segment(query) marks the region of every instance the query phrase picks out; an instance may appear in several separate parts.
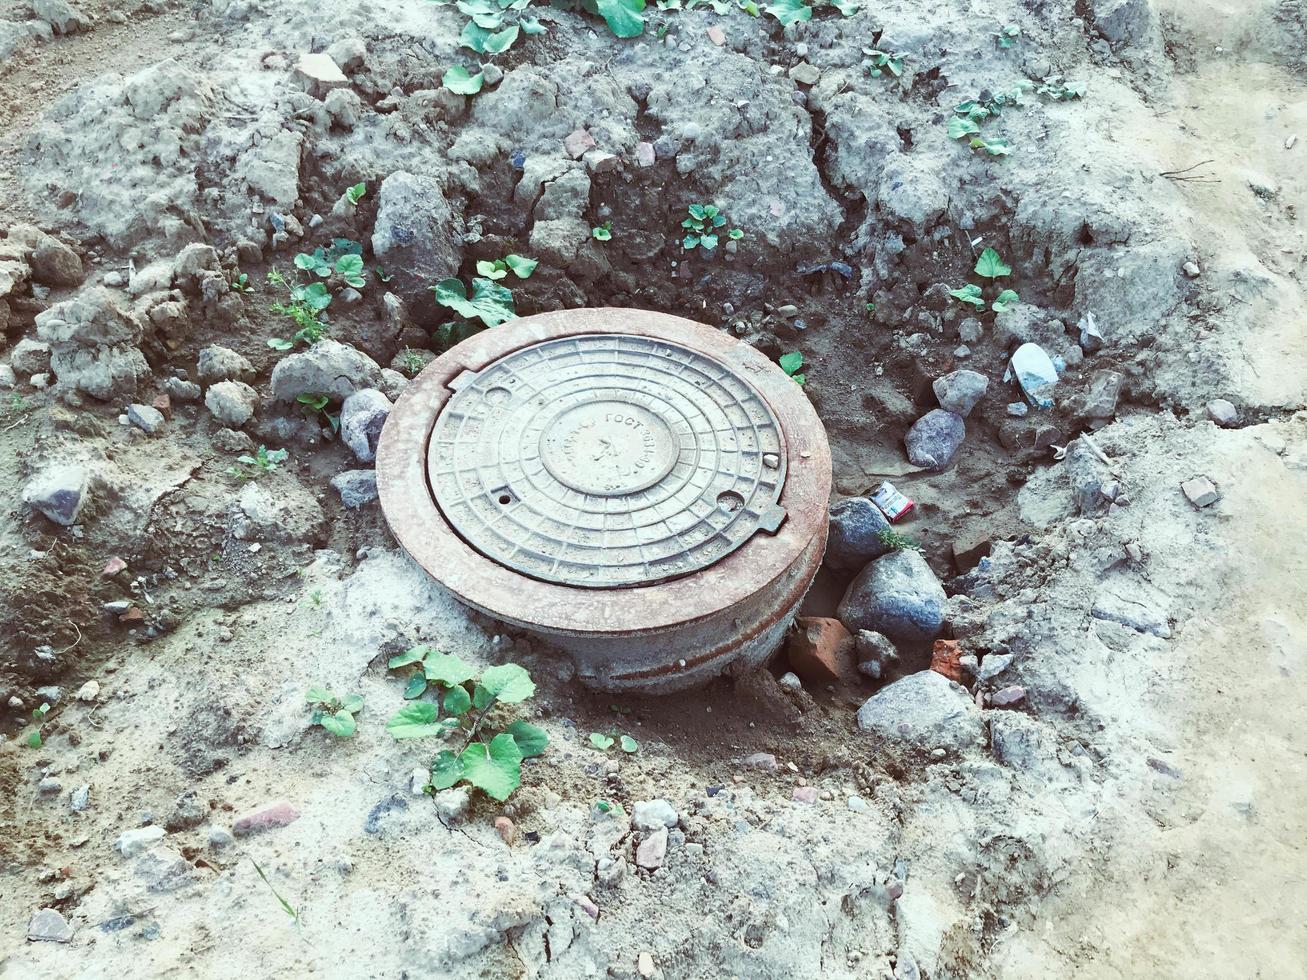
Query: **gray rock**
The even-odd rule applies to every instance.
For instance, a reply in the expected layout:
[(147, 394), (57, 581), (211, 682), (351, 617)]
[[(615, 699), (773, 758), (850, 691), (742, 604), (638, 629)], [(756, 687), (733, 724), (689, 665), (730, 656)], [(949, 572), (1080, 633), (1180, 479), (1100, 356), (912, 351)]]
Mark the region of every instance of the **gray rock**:
[(347, 470), (332, 478), (330, 484), (339, 494), (343, 505), (349, 509), (357, 509), (377, 499), (378, 495), (375, 470), (370, 469)]
[(275, 488), (266, 487), (261, 483), (251, 482), (245, 486), (229, 511), (229, 527), (236, 540), (262, 540), (296, 543), (304, 541), (315, 542), (324, 539), (326, 523), (322, 509), (312, 495), (296, 482), (281, 481)]
[(62, 790), (62, 784), (60, 780), (53, 776), (45, 776), (38, 782), (37, 791), (40, 796), (50, 797), (58, 795)]
[(227, 380), (238, 380), (247, 381), (255, 375), (254, 367), (244, 356), (226, 347), (215, 345), (211, 345), (199, 350), (196, 373), (200, 383), (207, 384)]
[(649, 870), (655, 870), (661, 867), (665, 861), (669, 836), (666, 827), (650, 833), (638, 846), (636, 852), (636, 862), (639, 867)]
[(11, 352), (10, 365), (17, 375), (28, 377), (34, 374), (44, 372), (49, 368), (51, 352), (49, 343), (26, 337), (17, 342)]
[(942, 626), (946, 596), (942, 586), (920, 552), (913, 550), (901, 550), (879, 558), (869, 564), (851, 583), (838, 608), (838, 618), (851, 631), (866, 630), (877, 631), (895, 640), (906, 642), (930, 640), (937, 636)]
[(0, 389), (10, 390), (15, 387), (17, 383), (17, 379), (14, 371), (10, 365), (6, 364), (0, 364)]
[(201, 396), (201, 389), (198, 384), (178, 378), (167, 378), (164, 383), (164, 388), (172, 401), (185, 403), (198, 401)]
[(61, 686), (55, 685), (46, 685), (35, 688), (35, 693), (38, 699), (47, 702), (52, 705), (60, 703), (63, 697), (64, 690)]
[(440, 184), (431, 178), (398, 171), (383, 179), (378, 194), (378, 208), (372, 238), (374, 256), (395, 276), (390, 288), (401, 296), (418, 315), (424, 325), (432, 325), (439, 319), (441, 308), (431, 302), (426, 287), (445, 278), (456, 275), (460, 264), (460, 257), (454, 246), (453, 215)]
[(321, 340), (308, 350), (285, 357), (275, 366), (271, 378), (272, 394), (277, 401), (294, 402), (299, 395), (307, 393), (324, 394), (339, 403), (360, 389), (379, 387), (381, 380), (380, 368), (374, 360), (351, 346), (332, 340)]
[(802, 681), (794, 672), (786, 672), (778, 678), (778, 685), (783, 689), (793, 691), (797, 691), (802, 690)]
[(933, 384), (933, 390), (942, 408), (959, 416), (965, 418), (987, 390), (989, 381), (986, 376), (978, 372), (970, 370), (959, 370), (936, 379)]
[(84, 784), (71, 791), (69, 798), (69, 803), (70, 809), (74, 812), (82, 812), (86, 810), (89, 805), (89, 784)]
[(434, 799), (437, 812), (443, 823), (450, 824), (458, 823), (466, 818), (470, 804), (470, 796), (467, 790), (459, 788), (451, 788), (436, 793)]
[(1108, 504), (1102, 491), (1112, 478), (1106, 467), (1085, 445), (1082, 440), (1077, 439), (1068, 448), (1064, 463), (1064, 468), (1078, 512), (1083, 515), (1091, 515), (1099, 512)]
[(655, 831), (662, 828), (671, 828), (676, 826), (679, 820), (679, 814), (665, 798), (646, 801), (639, 801), (634, 803), (631, 816), (632, 825), (636, 830), (647, 831)]
[(1103, 370), (1097, 372), (1092, 376), (1089, 389), (1084, 398), (1081, 414), (1089, 418), (1109, 419), (1114, 417), (1124, 380), (1124, 376), (1115, 371)]
[(1139, 589), (1119, 585), (1105, 588), (1097, 595), (1090, 613), (1095, 618), (1118, 623), (1140, 632), (1148, 633), (1163, 638), (1170, 637), (1171, 631), (1166, 613), (1151, 601), (1147, 594)]
[(1147, 36), (1153, 22), (1153, 15), (1147, 0), (1094, 0), (1092, 6), (1094, 23), (1101, 35), (1112, 44), (1129, 41), (1136, 41)]
[[(1208, 402), (1206, 408), (1208, 417), (1218, 425), (1222, 427), (1231, 427), (1238, 422), (1238, 411), (1232, 403), (1225, 399), (1215, 399)], [(17, 346), (15, 349), (14, 362), (16, 366)]]
[(326, 48), (326, 53), (339, 67), (342, 72), (351, 72), (363, 67), (367, 56), (367, 48), (364, 40), (357, 37), (339, 39)]
[(833, 568), (860, 569), (870, 561), (889, 552), (890, 548), (879, 540), (878, 534), (890, 528), (890, 524), (880, 509), (866, 497), (850, 497), (839, 501), (831, 507), (829, 514), (830, 527), (825, 562)]
[(989, 681), (1000, 675), (1012, 662), (1015, 657), (1011, 654), (988, 654), (983, 660), (977, 673), (977, 679), (981, 681)]
[(375, 389), (362, 389), (345, 398), (339, 417), (341, 438), (361, 462), (368, 463), (375, 461), (376, 448), (383, 426), (393, 406), (391, 402), (382, 392)]
[(164, 826), (169, 832), (190, 829), (198, 826), (206, 820), (209, 814), (209, 806), (201, 799), (196, 791), (190, 790), (179, 796), (175, 802), (172, 810), (166, 819)]
[(1039, 723), (1019, 713), (996, 713), (991, 717), (990, 726), (991, 751), (998, 762), (1012, 769), (1033, 772), (1055, 768), (1060, 764), (1056, 762), (1056, 744)]
[(856, 651), (859, 672), (875, 680), (881, 679), (889, 667), (898, 661), (899, 655), (892, 641), (881, 633), (871, 630), (861, 629), (856, 632)]
[(67, 943), (72, 941), (75, 932), (58, 910), (51, 908), (42, 908), (33, 913), (29, 921), (27, 938), (31, 941)]
[(33, 250), (29, 258), (33, 278), (36, 282), (55, 287), (73, 287), (81, 284), (85, 277), (81, 258), (71, 247), (50, 236), (45, 236)]
[(914, 465), (933, 470), (942, 470), (949, 465), (965, 438), (966, 431), (963, 419), (956, 414), (942, 409), (936, 409), (928, 413), (916, 422), (908, 431), (905, 438), (908, 458)]
[(51, 369), (62, 384), (102, 401), (112, 401), (133, 394), (139, 385), (151, 376), (148, 365), (141, 351), (134, 346), (121, 345), (94, 349), (75, 347), (55, 347), (52, 352)]
[(164, 828), (156, 825), (152, 825), (124, 831), (117, 839), (114, 846), (124, 858), (132, 858), (142, 853), (165, 836)]
[(1203, 476), (1197, 476), (1181, 484), (1181, 489), (1189, 501), (1196, 507), (1201, 508), (1209, 506), (1220, 499), (1219, 491), (1209, 478)]
[(133, 392), (139, 382), (151, 374), (143, 355), (134, 345), (139, 342), (143, 331), (138, 320), (124, 311), (106, 290), (96, 286), (75, 299), (56, 304), (35, 317), (38, 338), (48, 343), (51, 351), (50, 367), (63, 385), (74, 388), (101, 400), (111, 400)]
[(381, 371), (382, 379), (382, 393), (393, 402), (400, 396), (408, 384), (409, 379), (397, 370), (383, 367)]
[(209, 847), (214, 850), (220, 850), (234, 843), (235, 839), (232, 833), (228, 829), (215, 825), (209, 828), (207, 835), (207, 839)]
[(911, 674), (883, 688), (861, 705), (856, 717), (859, 730), (879, 736), (894, 747), (905, 748), (915, 753), (928, 753), (938, 748), (956, 752), (979, 742), (983, 736), (984, 725), (980, 711), (965, 689), (934, 671), (927, 670)]
[(87, 29), (91, 22), (89, 18), (67, 0), (28, 0), (28, 6), (35, 17), (49, 24), (57, 34), (68, 34)]
[(979, 320), (970, 317), (963, 320), (959, 326), (959, 339), (964, 343), (969, 344), (973, 344), (979, 341), (983, 333), (983, 329)]
[(162, 412), (152, 406), (136, 403), (128, 405), (127, 416), (131, 424), (148, 434), (154, 434), (164, 423), (165, 419)]
[(1009, 416), (1021, 418), (1029, 415), (1029, 406), (1025, 401), (1009, 403), (1006, 407), (1006, 411)]
[(223, 381), (210, 386), (205, 395), (205, 405), (217, 420), (225, 426), (239, 429), (254, 415), (258, 405), (258, 395), (252, 387), (240, 381)]
[(82, 464), (68, 463), (51, 466), (34, 476), (26, 485), (23, 492), (23, 501), (58, 525), (69, 526), (75, 523), (88, 497), (89, 472)]

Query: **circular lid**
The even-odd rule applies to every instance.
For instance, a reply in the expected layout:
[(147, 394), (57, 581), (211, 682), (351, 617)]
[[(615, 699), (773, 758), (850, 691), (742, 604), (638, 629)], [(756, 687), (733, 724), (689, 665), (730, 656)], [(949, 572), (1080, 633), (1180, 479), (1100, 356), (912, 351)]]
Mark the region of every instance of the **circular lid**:
[(518, 349), (477, 371), (464, 371), (448, 384), (455, 391), (437, 417), (427, 450), (427, 474), (437, 507), (461, 537), (486, 558), (542, 581), (596, 588), (654, 584), (704, 569), (737, 549), (759, 530), (775, 533), (786, 515), (778, 503), (786, 475), (786, 451), (780, 423), (760, 393), (737, 372), (707, 354), (664, 340), (629, 333), (571, 335)]

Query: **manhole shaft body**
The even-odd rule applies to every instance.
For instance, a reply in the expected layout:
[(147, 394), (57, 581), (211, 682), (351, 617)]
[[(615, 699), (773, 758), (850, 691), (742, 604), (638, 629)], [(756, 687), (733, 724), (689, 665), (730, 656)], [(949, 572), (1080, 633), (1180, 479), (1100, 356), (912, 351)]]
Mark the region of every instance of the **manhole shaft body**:
[(830, 481), (829, 450), (819, 421), (800, 388), (755, 350), (709, 327), (647, 310), (597, 309), (531, 316), (478, 334), (434, 361), (406, 389), (388, 420), (378, 451), (377, 474), (383, 509), (398, 539), (414, 558), (465, 602), (499, 619), (545, 635), (572, 654), (584, 682), (608, 689), (672, 690), (705, 679), (735, 660), (759, 661), (774, 649), (821, 561)]

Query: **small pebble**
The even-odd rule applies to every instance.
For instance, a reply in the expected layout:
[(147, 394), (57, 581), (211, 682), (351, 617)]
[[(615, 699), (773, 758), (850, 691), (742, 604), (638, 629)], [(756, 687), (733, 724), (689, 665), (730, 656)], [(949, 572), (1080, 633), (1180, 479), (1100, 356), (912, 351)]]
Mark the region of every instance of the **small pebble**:
[(495, 819), (494, 826), (496, 831), (506, 845), (512, 846), (515, 838), (516, 830), (515, 826), (512, 820), (506, 816), (501, 815)]

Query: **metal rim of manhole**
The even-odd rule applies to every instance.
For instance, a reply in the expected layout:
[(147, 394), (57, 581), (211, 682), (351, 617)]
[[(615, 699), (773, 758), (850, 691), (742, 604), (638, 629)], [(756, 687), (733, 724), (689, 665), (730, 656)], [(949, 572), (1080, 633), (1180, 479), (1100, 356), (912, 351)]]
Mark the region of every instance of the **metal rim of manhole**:
[(830, 486), (830, 454), (820, 422), (801, 388), (758, 351), (718, 330), (667, 313), (611, 308), (566, 311), (521, 318), (475, 335), (435, 360), (406, 387), (386, 423), (375, 463), (382, 508), (396, 538), (415, 560), (466, 603), (500, 619), (531, 627), (587, 635), (668, 628), (720, 615), (780, 579), (824, 531)]

